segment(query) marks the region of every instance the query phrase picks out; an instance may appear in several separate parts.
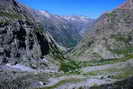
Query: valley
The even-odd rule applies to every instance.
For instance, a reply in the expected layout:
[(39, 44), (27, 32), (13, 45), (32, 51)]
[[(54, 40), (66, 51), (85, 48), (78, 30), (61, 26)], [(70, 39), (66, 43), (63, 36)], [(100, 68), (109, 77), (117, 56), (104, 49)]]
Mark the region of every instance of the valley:
[(22, 4), (16, 0), (0, 0), (0, 89), (133, 89), (133, 27), (133, 0), (127, 0), (121, 5), (109, 12), (104, 13), (97, 19), (93, 19), (83, 16), (62, 16), (53, 14), (48, 12), (49, 11), (35, 10)]

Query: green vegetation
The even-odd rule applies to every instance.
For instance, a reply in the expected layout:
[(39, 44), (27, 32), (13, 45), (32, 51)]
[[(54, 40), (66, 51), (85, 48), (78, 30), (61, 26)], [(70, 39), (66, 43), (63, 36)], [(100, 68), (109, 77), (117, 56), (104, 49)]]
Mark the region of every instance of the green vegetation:
[(84, 76), (95, 76), (99, 74), (99, 71), (95, 71), (91, 72), (83, 73)]
[(109, 59), (105, 59), (96, 61), (90, 61), (86, 62), (85, 60), (85, 62), (81, 62), (80, 64), (82, 67), (91, 66), (96, 66), (108, 64), (112, 64), (120, 62), (124, 62), (132, 58), (133, 58), (133, 54), (130, 54), (126, 56), (127, 57), (121, 58)]
[(81, 49), (79, 50), (81, 51), (75, 51), (77, 52), (73, 51), (72, 54), (72, 55), (76, 56), (80, 56), (83, 52), (83, 48)]
[(126, 55), (125, 56), (129, 54), (133, 53), (133, 47), (126, 47), (128, 48), (118, 49), (111, 50), (111, 52), (121, 55), (120, 54)]
[(56, 60), (61, 63), (62, 63), (65, 61), (63, 60), (67, 60), (66, 59), (63, 54), (63, 52), (61, 52), (61, 51), (56, 45), (51, 43), (50, 45), (49, 43), (50, 51), (50, 55)]
[(87, 76), (91, 76), (104, 75), (102, 76), (106, 75), (110, 75), (112, 73), (117, 72), (118, 73), (122, 71), (119, 71), (123, 69), (116, 69), (112, 68), (110, 69), (100, 70), (89, 72), (88, 72), (83, 73), (83, 75)]
[(121, 33), (115, 35), (111, 35), (111, 38), (115, 39), (117, 41), (122, 41), (128, 43), (132, 38), (133, 37), (128, 34), (119, 34)]
[(94, 83), (92, 87), (94, 88), (98, 87), (98, 84)]
[[(60, 70), (68, 74), (68, 73), (73, 74), (80, 74), (81, 73), (80, 68), (86, 67), (89, 66), (98, 66), (108, 64), (112, 64), (121, 62), (125, 62), (130, 59), (133, 58), (133, 54), (130, 54), (126, 56), (126, 57), (114, 59), (105, 59), (107, 60), (103, 59), (105, 60), (91, 61), (71, 61), (69, 60), (61, 63)], [(90, 75), (95, 75), (96, 73), (93, 72), (92, 74), (90, 72)]]
[(9, 21), (0, 21), (0, 25), (8, 24)]
[(41, 88), (37, 88), (40, 89), (53, 89), (65, 84), (66, 83), (76, 83), (82, 81), (82, 79), (78, 79), (73, 78), (69, 79), (66, 79), (61, 81), (54, 85)]
[(110, 16), (111, 18), (116, 16), (117, 15), (117, 11), (113, 11), (106, 14), (109, 18)]
[(16, 13), (10, 12), (11, 13), (7, 12), (0, 12), (0, 16), (4, 16), (12, 19), (22, 19), (22, 16)]
[(38, 24), (38, 28), (36, 28), (35, 32), (40, 33), (42, 34), (44, 31), (44, 29), (42, 25)]
[(133, 69), (131, 68), (127, 68), (125, 69), (123, 70), (125, 71), (121, 70), (122, 72), (114, 76), (113, 75), (113, 79), (124, 79), (130, 77), (132, 77), (133, 75)]
[(130, 77), (132, 77), (133, 75), (132, 66), (131, 68), (128, 64), (126, 68), (119, 68), (121, 69), (114, 68), (103, 70), (94, 71), (85, 73), (82, 74), (86, 76), (91, 76), (104, 75), (110, 75), (112, 79), (124, 79)]
[(108, 18), (109, 17), (113, 17), (114, 15), (112, 12), (111, 13), (107, 13)]
[(72, 61), (68, 60), (70, 61), (65, 61), (61, 63), (60, 70), (64, 72), (76, 73), (80, 73), (79, 69), (81, 68), (80, 63), (75, 61), (70, 60)]
[(112, 37), (111, 38), (115, 39), (115, 40), (120, 42), (124, 42), (125, 46), (126, 47), (121, 47), (117, 49), (109, 49), (111, 52), (119, 55), (123, 55), (126, 56), (133, 53), (133, 46), (131, 45), (130, 45), (129, 41), (130, 43), (132, 39), (132, 35), (129, 33), (123, 34), (119, 33), (115, 35), (110, 36)]

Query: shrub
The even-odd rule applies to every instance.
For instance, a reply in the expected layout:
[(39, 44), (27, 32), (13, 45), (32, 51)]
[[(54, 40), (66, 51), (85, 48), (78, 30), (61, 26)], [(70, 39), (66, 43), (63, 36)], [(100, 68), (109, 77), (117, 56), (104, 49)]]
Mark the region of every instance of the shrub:
[(80, 63), (79, 63), (75, 61), (72, 61), (68, 60), (70, 61), (65, 61), (61, 63), (60, 70), (62, 70), (64, 72), (79, 73), (79, 69), (81, 68)]

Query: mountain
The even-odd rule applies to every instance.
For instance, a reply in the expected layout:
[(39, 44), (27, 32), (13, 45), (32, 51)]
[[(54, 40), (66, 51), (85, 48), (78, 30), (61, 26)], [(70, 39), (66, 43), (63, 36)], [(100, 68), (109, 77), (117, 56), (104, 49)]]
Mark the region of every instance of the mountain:
[[(55, 42), (54, 41), (50, 35), (50, 33), (48, 36), (48, 33), (43, 31), (44, 30), (39, 23), (37, 23), (30, 12), (28, 8), (23, 5), (20, 4), (14, 0), (1, 0), (2, 4), (0, 4), (0, 25), (0, 37), (1, 35), (0, 42), (1, 56), (1, 60), (0, 62), (1, 64), (6, 63), (4, 64), (12, 62), (14, 64), (20, 63), (27, 60), (32, 61), (32, 59), (37, 59), (44, 58), (44, 56), (50, 54), (51, 44), (53, 45), (56, 45), (52, 41)], [(51, 41), (51, 43), (49, 42)]]
[[(74, 17), (52, 15), (47, 12), (43, 12), (42, 16), (34, 14), (36, 11), (20, 3), (15, 0), (0, 0), (0, 89), (132, 89), (133, 87), (133, 31), (132, 27), (133, 19), (133, 10), (131, 6), (132, 5), (128, 6), (133, 0), (128, 0), (122, 7), (120, 6), (112, 11), (105, 13), (98, 19), (91, 24), (91, 26), (88, 25), (88, 31), (84, 30), (78, 30), (78, 28), (84, 25), (86, 29), (86, 25), (78, 22), (85, 22), (87, 17), (72, 16)], [(66, 26), (70, 26), (77, 31), (80, 36), (85, 33), (87, 33), (84, 38), (73, 51), (70, 55), (63, 55), (62, 51), (62, 47), (53, 36), (52, 31), (61, 33), (60, 32), (66, 31)], [(72, 31), (70, 35), (65, 32), (61, 37), (72, 35)], [(51, 29), (48, 29), (46, 26), (51, 27)], [(71, 57), (72, 54), (77, 57)], [(43, 20), (46, 24), (42, 23)], [(43, 27), (42, 25), (47, 25)], [(61, 28), (64, 28), (63, 31)], [(49, 30), (52, 30), (51, 33)], [(79, 24), (79, 26), (75, 26)], [(86, 59), (86, 61), (83, 60)]]
[(63, 57), (59, 50), (57, 45), (53, 38), (48, 32), (44, 32), (44, 30), (40, 24), (36, 22), (31, 13), (30, 9), (14, 0), (0, 0), (0, 89), (26, 89), (30, 87), (36, 87), (41, 84), (39, 83), (41, 79), (47, 80), (47, 75), (43, 74), (43, 78), (40, 78), (41, 77), (40, 72), (43, 71), (57, 71), (59, 64), (58, 60), (63, 60)]
[(132, 27), (133, 19), (133, 8), (132, 0), (126, 0), (128, 1), (121, 5), (117, 8), (112, 11), (104, 13), (101, 17), (98, 18), (92, 26), (91, 29), (91, 31), (87, 33), (83, 40), (80, 43), (75, 49), (73, 52), (73, 55), (76, 56), (81, 57), (81, 58), (86, 60), (90, 60), (111, 59), (119, 58), (124, 57), (128, 55), (133, 53), (133, 31)]
[(73, 25), (74, 28), (75, 26), (75, 30), (76, 28), (78, 32), (82, 37), (84, 35), (87, 30), (87, 27), (88, 29), (91, 25), (91, 23), (92, 25), (95, 20), (93, 19), (89, 19), (88, 17), (82, 16), (61, 16), (71, 24)]
[(86, 28), (87, 28), (92, 24), (94, 20), (92, 19), (86, 18), (88, 17), (78, 16), (61, 16), (52, 14), (47, 11), (33, 11), (34, 14), (33, 14), (37, 21), (41, 23), (42, 23), (42, 24), (46, 31), (48, 31), (53, 37), (58, 44), (67, 48), (70, 48), (76, 46), (80, 40), (81, 40), (83, 35), (86, 30)]

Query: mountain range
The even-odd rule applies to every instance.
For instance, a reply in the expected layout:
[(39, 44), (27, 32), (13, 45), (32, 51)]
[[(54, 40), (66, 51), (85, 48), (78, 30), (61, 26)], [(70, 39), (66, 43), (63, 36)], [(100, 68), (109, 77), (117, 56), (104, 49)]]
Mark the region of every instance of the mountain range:
[(36, 19), (36, 21), (37, 21), (42, 24), (45, 30), (49, 32), (58, 43), (60, 45), (64, 47), (69, 48), (75, 47), (82, 38), (84, 33), (91, 25), (94, 21), (93, 19), (89, 19), (88, 17), (80, 16), (61, 16), (52, 14), (47, 11), (38, 11), (34, 10), (33, 13), (33, 14)]
[(102, 14), (98, 19), (94, 20), (84, 16), (61, 16), (49, 13), (48, 11), (35, 10), (29, 7), (22, 4), (15, 0), (0, 0), (0, 89), (132, 89), (133, 87), (133, 27), (133, 0), (128, 0), (124, 3), (111, 11)]

